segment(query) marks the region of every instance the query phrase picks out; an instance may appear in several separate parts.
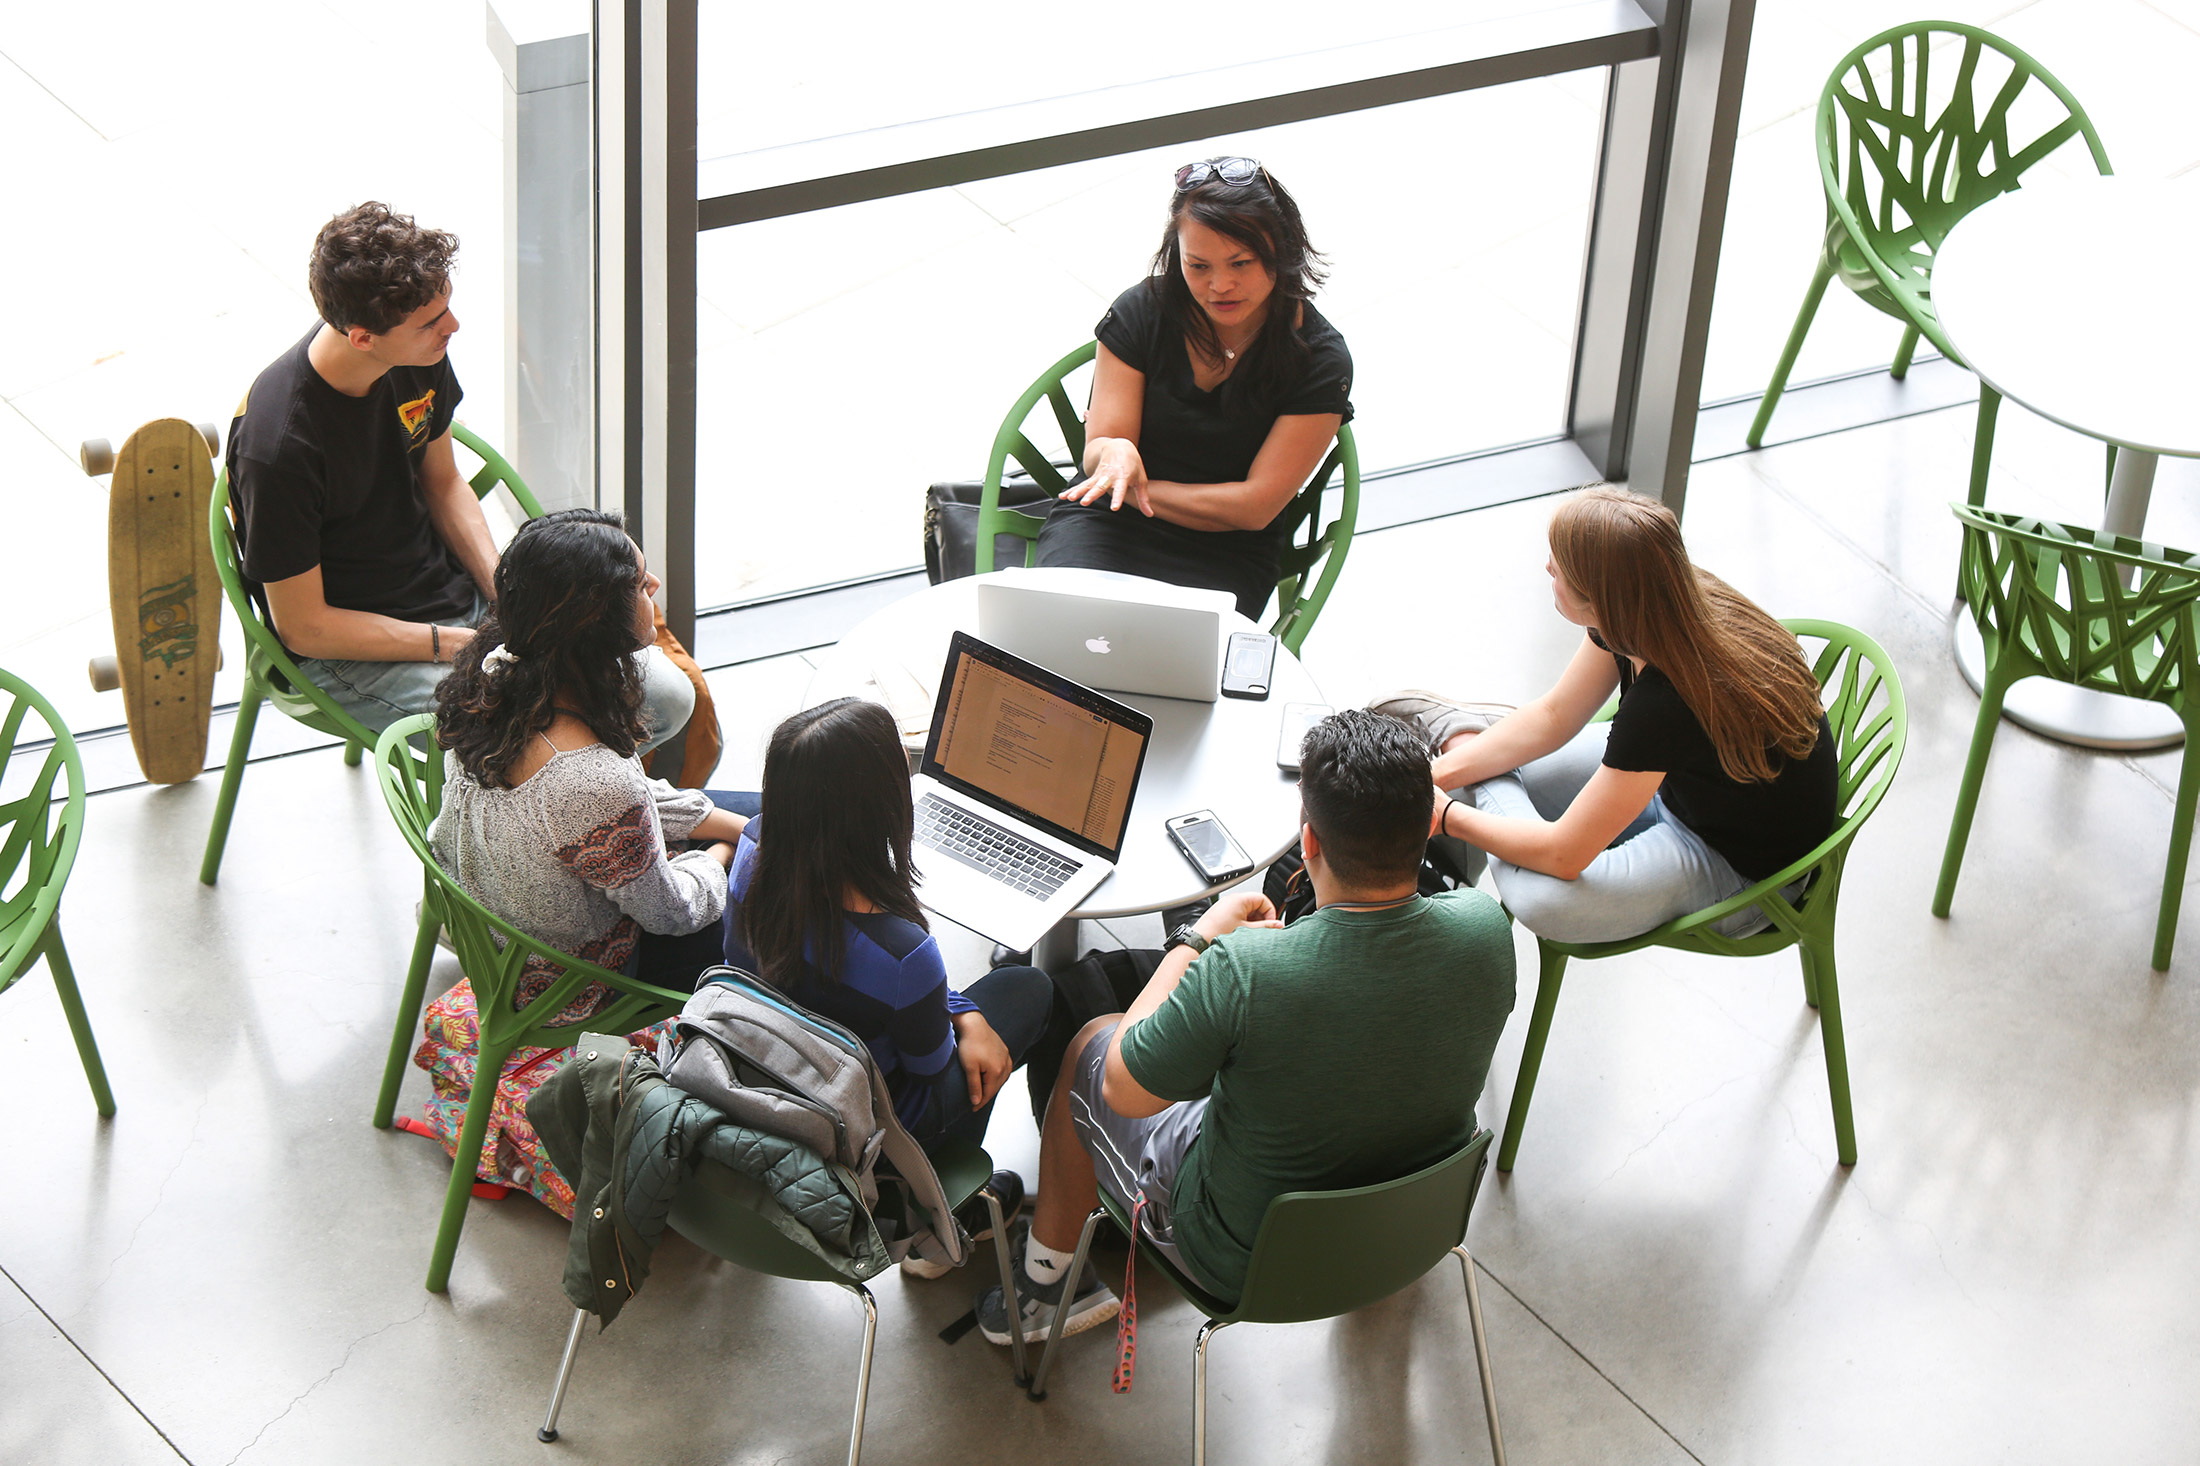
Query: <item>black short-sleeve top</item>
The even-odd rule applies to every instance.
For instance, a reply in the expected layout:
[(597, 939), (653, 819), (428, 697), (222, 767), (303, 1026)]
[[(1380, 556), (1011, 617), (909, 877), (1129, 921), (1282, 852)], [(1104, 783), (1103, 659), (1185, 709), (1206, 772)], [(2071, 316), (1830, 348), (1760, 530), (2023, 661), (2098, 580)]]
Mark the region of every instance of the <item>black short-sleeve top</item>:
[(1638, 678), (1629, 659), (1614, 653), (1620, 669), (1621, 700), (1608, 732), (1603, 765), (1624, 771), (1664, 773), (1660, 792), (1669, 811), (1750, 881), (1763, 880), (1809, 852), (1832, 831), (1837, 817), (1837, 749), (1823, 713), (1813, 751), (1801, 761), (1772, 756), (1778, 774), (1768, 782), (1734, 781), (1721, 767), (1716, 747), (1673, 683), (1657, 667), (1646, 665)]
[(471, 611), (475, 588), (468, 573), (434, 528), (417, 478), (428, 444), (449, 431), (462, 391), (447, 357), (427, 367), (393, 367), (362, 397), (349, 397), (326, 382), (311, 364), (309, 350), (319, 323), (258, 376), (230, 426), (227, 463), (244, 575), (259, 584), (292, 578), (319, 565), (327, 604), (417, 622), (449, 620)]
[(1351, 421), (1352, 359), (1342, 335), (1308, 302), (1298, 332), (1310, 355), (1297, 379), (1272, 400), (1254, 401), (1227, 381), (1210, 392), (1197, 387), (1183, 333), (1150, 280), (1137, 283), (1118, 296), (1094, 329), (1097, 340), (1119, 359), (1145, 376), (1139, 451), (1149, 478), (1180, 483), (1230, 483), (1243, 481), (1279, 416), (1334, 414)]

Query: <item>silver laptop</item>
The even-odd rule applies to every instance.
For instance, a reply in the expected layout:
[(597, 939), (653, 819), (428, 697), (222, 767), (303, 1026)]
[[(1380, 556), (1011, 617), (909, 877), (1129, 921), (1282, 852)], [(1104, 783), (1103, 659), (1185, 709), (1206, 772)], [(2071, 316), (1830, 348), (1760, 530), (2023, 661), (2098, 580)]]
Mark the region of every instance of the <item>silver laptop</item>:
[(1094, 571), (1049, 570), (1037, 580), (1012, 570), (978, 578), (979, 634), (985, 641), (1094, 688), (1213, 702), (1218, 694), (1224, 619), (1236, 606), (1228, 592), (1183, 588), (1141, 578)]
[(959, 631), (953, 637), (920, 769), (913, 782), (916, 816), (915, 862), (922, 904), (938, 914), (1015, 950), (1027, 950), (1099, 884), (1118, 860), (1153, 724), (1147, 715)]

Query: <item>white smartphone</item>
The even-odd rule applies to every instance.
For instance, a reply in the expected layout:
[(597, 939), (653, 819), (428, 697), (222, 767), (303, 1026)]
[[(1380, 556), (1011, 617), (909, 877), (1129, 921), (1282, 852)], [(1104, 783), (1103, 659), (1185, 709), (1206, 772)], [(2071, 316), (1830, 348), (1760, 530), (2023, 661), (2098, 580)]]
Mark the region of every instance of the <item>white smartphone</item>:
[(1331, 714), (1333, 709), (1327, 705), (1300, 702), (1286, 704), (1283, 710), (1276, 757), (1279, 768), (1294, 773), (1299, 771), (1301, 764), (1301, 750), (1305, 736), (1312, 727)]

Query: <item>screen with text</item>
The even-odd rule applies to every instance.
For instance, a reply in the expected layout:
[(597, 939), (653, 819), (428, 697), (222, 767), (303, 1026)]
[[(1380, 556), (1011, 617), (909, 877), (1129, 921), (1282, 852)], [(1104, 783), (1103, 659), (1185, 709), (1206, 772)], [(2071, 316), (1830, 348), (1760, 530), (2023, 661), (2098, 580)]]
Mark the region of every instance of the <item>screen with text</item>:
[(937, 745), (937, 762), (951, 776), (1042, 819), (1112, 849), (1118, 848), (1145, 739), (1138, 733), (977, 658), (958, 656)]

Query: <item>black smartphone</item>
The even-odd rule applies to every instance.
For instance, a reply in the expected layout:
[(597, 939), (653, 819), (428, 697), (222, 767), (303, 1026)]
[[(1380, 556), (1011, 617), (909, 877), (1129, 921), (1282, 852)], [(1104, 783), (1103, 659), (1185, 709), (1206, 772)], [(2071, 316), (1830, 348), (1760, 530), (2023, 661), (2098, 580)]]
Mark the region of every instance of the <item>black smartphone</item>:
[(1203, 810), (1165, 820), (1168, 837), (1199, 874), (1210, 883), (1219, 883), (1250, 874), (1254, 863), (1211, 811)]
[(1277, 749), (1277, 762), (1280, 769), (1295, 773), (1300, 770), (1302, 746), (1307, 732), (1334, 710), (1327, 705), (1315, 703), (1289, 703), (1284, 706)]
[(1222, 696), (1261, 701), (1269, 695), (1277, 639), (1265, 632), (1233, 632), (1228, 640), (1225, 663), (1220, 686)]

